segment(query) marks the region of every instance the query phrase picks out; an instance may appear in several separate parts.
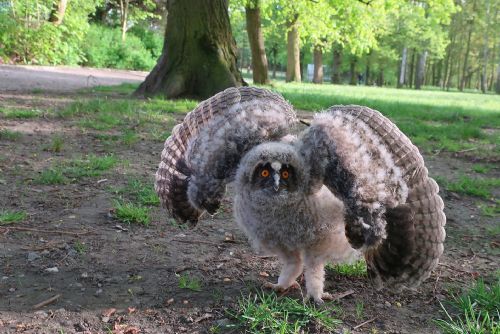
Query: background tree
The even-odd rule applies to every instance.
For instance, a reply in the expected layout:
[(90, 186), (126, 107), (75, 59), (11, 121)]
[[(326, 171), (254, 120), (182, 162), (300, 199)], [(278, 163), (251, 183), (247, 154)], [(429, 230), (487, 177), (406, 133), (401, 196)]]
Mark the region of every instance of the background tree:
[(169, 1), (167, 6), (168, 14), (164, 45), (162, 54), (157, 64), (134, 94), (143, 96), (162, 95), (169, 98), (188, 97), (204, 99), (231, 86), (241, 86), (244, 82), (236, 65), (236, 46), (231, 31), (228, 13), (227, 0), (184, 0), (182, 1)]

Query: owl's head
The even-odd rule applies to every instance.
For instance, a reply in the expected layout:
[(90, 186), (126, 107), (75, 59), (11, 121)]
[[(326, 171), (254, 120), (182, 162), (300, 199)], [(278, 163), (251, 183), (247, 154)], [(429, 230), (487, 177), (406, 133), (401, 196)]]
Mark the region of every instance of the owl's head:
[(287, 143), (273, 142), (268, 142), (255, 147), (247, 153), (241, 162), (237, 172), (236, 179), (240, 186), (250, 187), (253, 191), (263, 191), (270, 195), (278, 195), (295, 192), (301, 190), (304, 180), (304, 165), (302, 160), (297, 153), (295, 147)]

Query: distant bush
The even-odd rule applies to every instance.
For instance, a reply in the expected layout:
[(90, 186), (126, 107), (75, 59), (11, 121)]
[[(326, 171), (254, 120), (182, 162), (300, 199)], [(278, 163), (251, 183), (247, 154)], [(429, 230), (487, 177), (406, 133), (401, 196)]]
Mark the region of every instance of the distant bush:
[[(156, 63), (158, 57), (161, 52), (161, 37), (155, 35), (154, 33), (137, 29), (128, 32), (125, 42), (121, 38), (121, 31), (117, 28), (111, 28), (99, 25), (91, 25), (85, 39), (83, 52), (86, 60), (82, 64), (86, 66), (112, 68), (132, 69), (139, 70), (150, 70)], [(132, 31), (137, 31), (141, 36), (136, 36)]]

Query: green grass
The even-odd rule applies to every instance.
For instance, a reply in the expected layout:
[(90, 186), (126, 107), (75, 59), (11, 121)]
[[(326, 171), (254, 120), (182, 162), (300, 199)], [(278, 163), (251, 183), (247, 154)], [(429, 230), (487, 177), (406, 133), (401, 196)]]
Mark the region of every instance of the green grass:
[[(482, 215), (489, 217), (496, 217), (500, 215), (500, 199), (498, 199), (493, 202), (495, 203), (479, 203), (478, 206), (481, 210)], [(500, 231), (497, 232), (500, 234)]]
[(367, 271), (366, 262), (363, 260), (359, 260), (351, 264), (346, 264), (346, 263), (331, 265), (333, 264), (327, 264), (326, 268), (338, 274), (351, 277), (363, 277), (367, 276)]
[(115, 201), (114, 208), (115, 217), (120, 221), (127, 224), (137, 224), (147, 226), (150, 224), (151, 220), (148, 208), (141, 206), (136, 205), (132, 203), (127, 202)]
[(62, 151), (64, 146), (64, 138), (58, 135), (56, 135), (51, 138), (51, 142), (49, 146), (46, 147), (46, 150), (56, 153), (58, 153)]
[(121, 197), (125, 197), (132, 201), (137, 203), (143, 206), (159, 206), (160, 202), (158, 197), (154, 189), (153, 182), (148, 183), (136, 178), (134, 178), (129, 180), (125, 186), (120, 188), (113, 188), (110, 190)]
[(8, 109), (0, 108), (0, 115), (4, 115), (2, 116), (9, 119), (28, 119), (37, 117), (42, 113), (38, 110), (18, 109)]
[(23, 211), (0, 211), (0, 225), (6, 225), (15, 223), (23, 221), (28, 217), (27, 213)]
[(335, 85), (326, 84), (321, 86), (310, 84), (276, 83), (273, 89), (277, 90), (298, 109), (313, 111), (323, 110), (333, 105), (344, 104), (366, 105), (381, 112), (395, 122), (402, 131), (411, 138), (414, 143), (426, 150), (442, 150), (456, 152), (467, 150), (472, 154), (487, 158), (500, 158), (500, 148), (498, 144), (500, 140), (500, 96), (468, 93), (455, 93), (424, 90), (420, 91), (403, 89)]
[(189, 290), (198, 292), (202, 290), (201, 287), (201, 282), (198, 278), (194, 277), (191, 277), (187, 274), (183, 274), (178, 277), (179, 279), (178, 284), (179, 288), (183, 289), (187, 289)]
[(85, 244), (78, 240), (76, 240), (73, 246), (73, 247), (78, 254), (84, 254), (86, 252), (87, 248)]
[(500, 276), (497, 272), (495, 281), (490, 284), (486, 284), (482, 279), (475, 282), (472, 287), (460, 295), (453, 296), (451, 301), (441, 306), (445, 314), (445, 319), (436, 320), (436, 323), (445, 334), (500, 334)]
[(335, 312), (338, 312), (338, 308), (328, 303), (325, 307), (317, 308), (314, 304), (308, 303), (304, 303), (296, 299), (287, 297), (279, 297), (274, 293), (267, 294), (263, 292), (259, 292), (255, 295), (251, 295), (247, 297), (241, 297), (238, 302), (238, 306), (236, 310), (228, 311), (230, 315), (236, 323), (229, 326), (237, 328), (239, 332), (252, 333), (280, 333), (285, 334), (309, 332), (309, 328), (314, 328), (316, 332), (327, 332), (332, 331), (342, 322), (335, 318)]
[(48, 168), (50, 169), (43, 170), (37, 178), (35, 179), (35, 183), (47, 185), (52, 185), (63, 184), (67, 182), (67, 178), (63, 175), (63, 171), (59, 168)]
[(91, 177), (100, 176), (104, 172), (114, 167), (117, 163), (117, 158), (113, 155), (95, 156), (97, 155), (89, 155), (84, 159), (76, 159), (69, 162), (63, 169), (63, 173), (66, 177), (74, 179), (78, 179), (84, 177)]
[(0, 139), (4, 140), (15, 141), (20, 139), (21, 137), (22, 139), (22, 133), (17, 131), (13, 131), (6, 129), (1, 129), (0, 132)]
[(458, 193), (482, 198), (489, 199), (493, 197), (492, 191), (496, 188), (500, 187), (500, 178), (473, 178), (465, 175), (461, 175), (457, 181), (450, 181), (442, 177), (436, 177), (436, 181), (443, 187), (450, 191)]
[(488, 172), (492, 170), (492, 167), (488, 165), (480, 164), (475, 164), (472, 166), (472, 170), (477, 173), (482, 174), (488, 173)]

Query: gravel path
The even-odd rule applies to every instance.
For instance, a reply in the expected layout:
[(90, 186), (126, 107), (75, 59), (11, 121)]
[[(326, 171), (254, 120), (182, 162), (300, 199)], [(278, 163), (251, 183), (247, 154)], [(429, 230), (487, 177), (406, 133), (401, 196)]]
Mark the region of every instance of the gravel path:
[(39, 89), (47, 91), (67, 92), (83, 88), (101, 85), (118, 85), (125, 82), (142, 82), (149, 72), (118, 70), (72, 67), (29, 66), (0, 65), (0, 91), (19, 91), (28, 92)]

